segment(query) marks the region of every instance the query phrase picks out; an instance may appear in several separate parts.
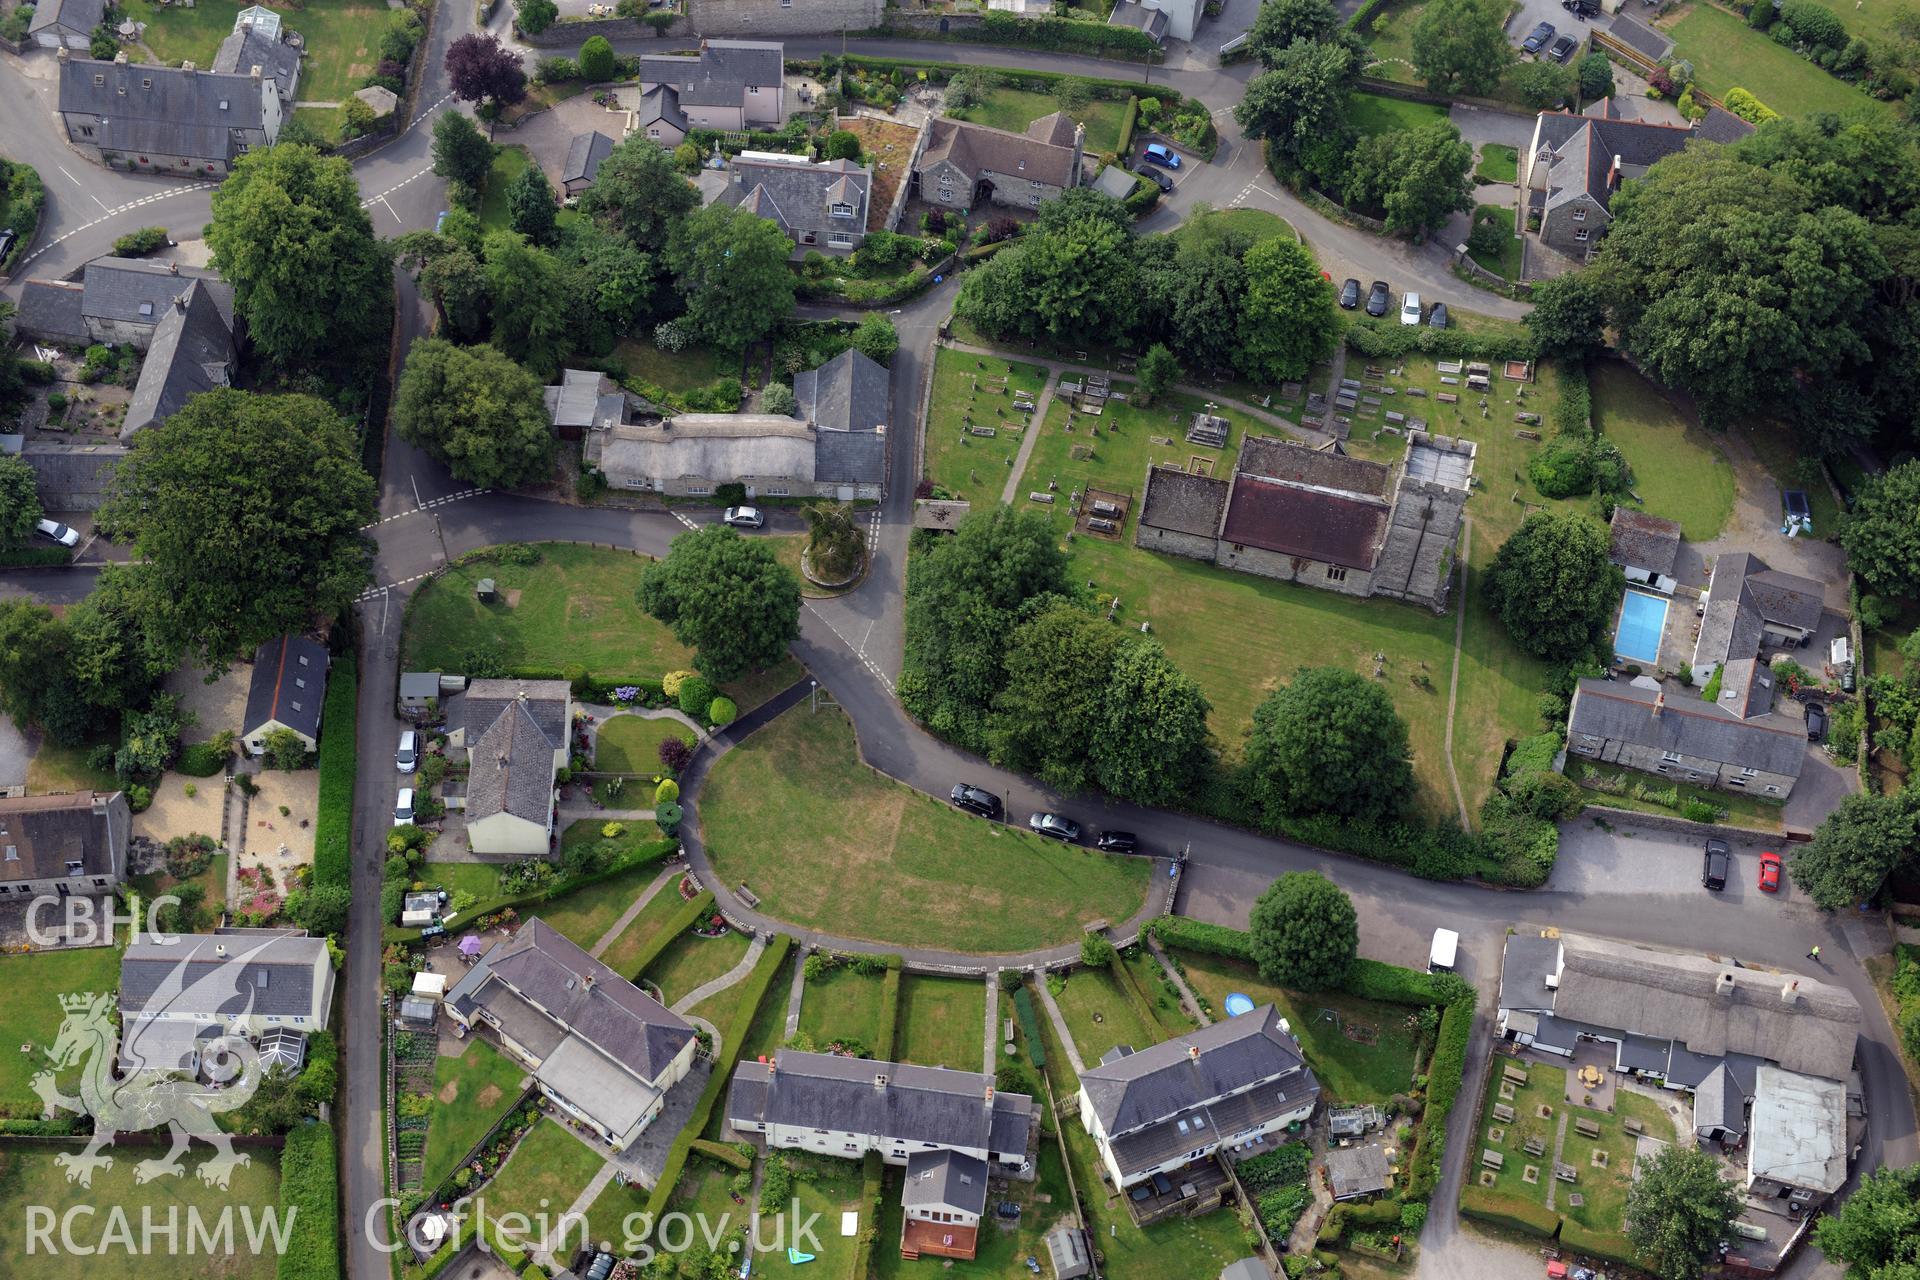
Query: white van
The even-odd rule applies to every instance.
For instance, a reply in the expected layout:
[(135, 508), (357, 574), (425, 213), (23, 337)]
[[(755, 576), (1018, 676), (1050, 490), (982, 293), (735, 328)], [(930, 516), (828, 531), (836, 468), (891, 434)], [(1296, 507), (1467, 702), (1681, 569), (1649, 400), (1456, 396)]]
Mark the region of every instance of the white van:
[(399, 790), (392, 824), (396, 827), (413, 825), (414, 819), (414, 790), (410, 786)]
[(1441, 928), (1435, 930), (1431, 943), (1428, 973), (1452, 972), (1455, 966), (1459, 937), (1457, 932), (1449, 929)]

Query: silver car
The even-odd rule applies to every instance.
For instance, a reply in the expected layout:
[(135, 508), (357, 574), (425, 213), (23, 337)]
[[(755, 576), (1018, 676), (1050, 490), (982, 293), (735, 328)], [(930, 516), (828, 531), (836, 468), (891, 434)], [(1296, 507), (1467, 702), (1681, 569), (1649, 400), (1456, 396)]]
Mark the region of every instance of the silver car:
[(764, 526), (764, 516), (758, 508), (749, 506), (727, 507), (723, 513), (722, 522), (730, 526), (757, 529)]

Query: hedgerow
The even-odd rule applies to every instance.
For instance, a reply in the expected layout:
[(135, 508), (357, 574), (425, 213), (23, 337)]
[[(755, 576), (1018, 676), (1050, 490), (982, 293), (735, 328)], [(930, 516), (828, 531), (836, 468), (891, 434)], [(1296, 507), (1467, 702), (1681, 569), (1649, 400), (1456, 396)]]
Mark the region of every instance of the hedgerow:
[(354, 789), (357, 766), (357, 667), (351, 654), (344, 654), (335, 660), (323, 706), (318, 768), (319, 780), (315, 825), (314, 884), (350, 887)]

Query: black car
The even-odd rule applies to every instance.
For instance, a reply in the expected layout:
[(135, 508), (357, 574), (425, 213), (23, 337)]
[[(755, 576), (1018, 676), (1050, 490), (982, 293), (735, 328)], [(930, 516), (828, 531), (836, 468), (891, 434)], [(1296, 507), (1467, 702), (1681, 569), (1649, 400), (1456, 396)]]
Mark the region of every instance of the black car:
[(1123, 831), (1104, 831), (1096, 838), (1096, 848), (1102, 851), (1117, 853), (1132, 853), (1137, 851), (1137, 840), (1134, 833)]
[(1076, 843), (1081, 836), (1081, 828), (1078, 823), (1062, 815), (1049, 812), (1037, 812), (1030, 816), (1029, 827), (1036, 834), (1068, 843)]
[(957, 807), (990, 819), (998, 818), (1002, 811), (1002, 800), (996, 795), (969, 784), (955, 784), (950, 794), (950, 802)]
[(1563, 63), (1567, 61), (1578, 46), (1578, 41), (1570, 35), (1561, 35), (1551, 47), (1550, 54), (1553, 60)]
[(1430, 313), (1428, 323), (1430, 327), (1437, 329), (1444, 329), (1448, 327), (1449, 318), (1446, 303), (1435, 303)]
[(1132, 170), (1136, 175), (1153, 182), (1163, 194), (1171, 193), (1175, 190), (1175, 185), (1170, 177), (1159, 169), (1148, 167)]
[(1723, 840), (1710, 839), (1705, 842), (1702, 883), (1709, 890), (1719, 891), (1725, 889), (1730, 869), (1730, 848)]
[(1385, 315), (1390, 303), (1390, 291), (1386, 282), (1377, 280), (1371, 284), (1365, 308), (1367, 314), (1377, 318)]
[(1539, 54), (1555, 36), (1555, 28), (1551, 23), (1541, 22), (1531, 32), (1521, 45), (1523, 51), (1530, 54)]
[(1339, 304), (1343, 309), (1352, 310), (1359, 306), (1361, 290), (1360, 282), (1355, 278), (1347, 278), (1343, 284), (1340, 291), (1338, 300)]
[(1562, 8), (1572, 13), (1576, 18), (1583, 19), (1594, 16), (1599, 12), (1599, 6), (1592, 0), (1562, 0)]
[(1806, 711), (1807, 738), (1816, 743), (1824, 741), (1828, 730), (1828, 715), (1823, 705), (1816, 703), (1808, 703)]

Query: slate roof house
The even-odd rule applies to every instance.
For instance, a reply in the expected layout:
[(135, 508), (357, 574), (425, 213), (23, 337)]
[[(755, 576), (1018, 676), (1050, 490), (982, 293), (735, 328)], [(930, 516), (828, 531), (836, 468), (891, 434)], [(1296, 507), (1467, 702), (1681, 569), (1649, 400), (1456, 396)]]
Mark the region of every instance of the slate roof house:
[(211, 1041), (233, 1034), (257, 1042), (263, 1059), (296, 1068), (304, 1058), (304, 1037), (327, 1026), (336, 979), (325, 940), (287, 929), (221, 929), (211, 934), (178, 935), (167, 941), (136, 939), (123, 952), (119, 994), (122, 1028), (120, 1059), (123, 1069), (176, 1070), (195, 1076), (207, 1065), (202, 1053)]
[(719, 200), (774, 222), (793, 243), (795, 258), (815, 250), (837, 255), (850, 254), (865, 241), (873, 172), (846, 159), (814, 162), (800, 156), (781, 153), (747, 151), (731, 159), (727, 184)]
[(739, 1063), (727, 1093), (726, 1123), (739, 1134), (763, 1139), (767, 1149), (801, 1149), (852, 1160), (876, 1151), (885, 1163), (907, 1167), (901, 1202), (906, 1209), (901, 1246), (903, 1255), (973, 1259), (988, 1177), (1029, 1176), (1028, 1148), (1037, 1118), (1030, 1096), (996, 1091), (993, 1078), (977, 1073), (782, 1049), (769, 1060)]
[(1123, 1190), (1210, 1159), (1218, 1152), (1309, 1118), (1318, 1102), (1319, 1087), (1285, 1021), (1271, 1004), (1134, 1053), (1118, 1050), (1080, 1075), (1079, 1112), (1116, 1187)]
[(1695, 689), (1675, 686), (1670, 690), (1653, 676), (1643, 675), (1624, 682), (1595, 678), (1578, 680), (1570, 707), (1567, 748), (1572, 755), (1696, 784), (1783, 799), (1792, 793), (1803, 766), (1807, 748), (1805, 724), (1799, 716), (1773, 710), (1774, 685), (1771, 667), (1752, 659), (1727, 664), (1718, 700), (1708, 704)]
[(448, 1014), (470, 1031), (477, 1023), (492, 1027), (506, 1052), (529, 1069), (542, 1094), (617, 1150), (627, 1149), (661, 1113), (668, 1092), (688, 1074), (698, 1049), (694, 1027), (537, 917), (484, 953), (443, 998)]
[(90, 511), (98, 509), (106, 501), (114, 474), (128, 451), (125, 447), (110, 445), (76, 447), (47, 445), (35, 441), (23, 449), (20, 455), (33, 470), (43, 507), (50, 512)]
[(1059, 111), (1032, 122), (1023, 134), (941, 117), (929, 121), (924, 149), (912, 167), (920, 198), (966, 210), (986, 202), (1014, 208), (1034, 208), (1081, 184), (1085, 129)]
[(857, 350), (851, 348), (816, 369), (795, 374), (793, 384), (801, 417), (815, 429), (815, 484), (836, 486), (835, 497), (878, 495), (886, 482), (891, 383), (888, 370)]
[[(777, 42), (703, 38), (695, 55), (641, 55), (638, 81), (644, 109), (648, 99), (654, 99), (653, 117), (685, 122), (679, 125), (682, 138), (687, 128), (727, 130), (779, 129), (786, 117), (784, 98), (784, 47)], [(680, 140), (657, 139), (670, 146)]]
[(0, 806), (0, 902), (50, 895), (84, 895), (111, 890), (125, 877), (131, 814), (123, 792), (92, 792), (3, 798)]
[(469, 764), (465, 810), (469, 848), (480, 854), (532, 856), (551, 852), (554, 819), (553, 782), (557, 770), (568, 763), (572, 713), (570, 684), (564, 680), (479, 679), (471, 681), (465, 693), (448, 702), (449, 746), (468, 751)]
[(1656, 161), (1681, 151), (1695, 135), (1695, 128), (1561, 112), (1540, 112), (1530, 144), (1520, 156), (1519, 187), (1526, 195), (1529, 209), (1541, 217), (1539, 236), (1545, 245), (1582, 262), (1604, 234), (1611, 219), (1610, 201), (1624, 181), (1642, 176)]
[(1119, 0), (1109, 15), (1109, 25), (1129, 27), (1143, 32), (1157, 44), (1163, 45), (1169, 32), (1169, 18), (1165, 11), (1157, 7), (1150, 7), (1141, 0)]
[(310, 751), (317, 750), (329, 659), (325, 646), (303, 636), (287, 635), (263, 644), (255, 653), (243, 723), (241, 740), (251, 755), (264, 755), (266, 736), (277, 728), (291, 730)]
[(595, 427), (609, 427), (625, 420), (627, 403), (625, 394), (611, 377), (600, 372), (565, 369), (560, 384), (543, 388), (544, 400), (553, 426), (561, 438), (575, 440), (583, 438), (586, 430)]
[(30, 39), (41, 48), (90, 50), (92, 31), (105, 20), (106, 0), (41, 0), (35, 10), (29, 29)]
[(1228, 568), (1358, 596), (1386, 596), (1444, 610), (1451, 583), (1452, 548), (1461, 526), (1475, 452), (1473, 443), (1413, 430), (1403, 462), (1391, 466), (1269, 437), (1248, 437), (1230, 478), (1206, 476), (1160, 466), (1148, 467), (1135, 546), (1209, 561)]
[(561, 178), (562, 191), (567, 196), (577, 196), (591, 186), (601, 163), (613, 149), (614, 141), (597, 130), (576, 135), (571, 139)]
[(226, 74), (185, 65), (178, 68), (129, 64), (124, 52), (108, 63), (73, 57), (61, 49), (58, 104), (70, 144), (96, 162), (116, 168), (200, 179), (224, 177), (242, 154), (277, 141), (283, 118), (282, 100), (275, 82), (265, 77), (264, 68), (249, 67), (245, 73)]
[(254, 67), (260, 68), (264, 79), (271, 81), (280, 101), (283, 114), (290, 112), (296, 99), (303, 43), (297, 34), (283, 29), (281, 15), (276, 11), (257, 4), (238, 12), (231, 33), (221, 42), (211, 67), (212, 72), (250, 77)]
[[(597, 466), (614, 487), (679, 496), (711, 495), (721, 484), (742, 483), (749, 498), (795, 496), (835, 498), (841, 500), (880, 498), (885, 474), (868, 470), (873, 450), (847, 433), (818, 432), (811, 423), (779, 415), (723, 414), (685, 414), (643, 423), (625, 423), (589, 432), (584, 455), (589, 465)], [(829, 476), (871, 477), (844, 480)]]
[(1802, 648), (1820, 626), (1824, 597), (1822, 585), (1810, 579), (1776, 570), (1750, 553), (1739, 552), (1720, 555), (1714, 562), (1703, 617), (1692, 661), (1694, 681), (1704, 685), (1717, 665), (1758, 656), (1763, 647)]
[(1669, 595), (1678, 584), (1675, 575), (1682, 538), (1679, 523), (1617, 505), (1610, 521), (1610, 561), (1623, 569), (1627, 583), (1647, 587)]

